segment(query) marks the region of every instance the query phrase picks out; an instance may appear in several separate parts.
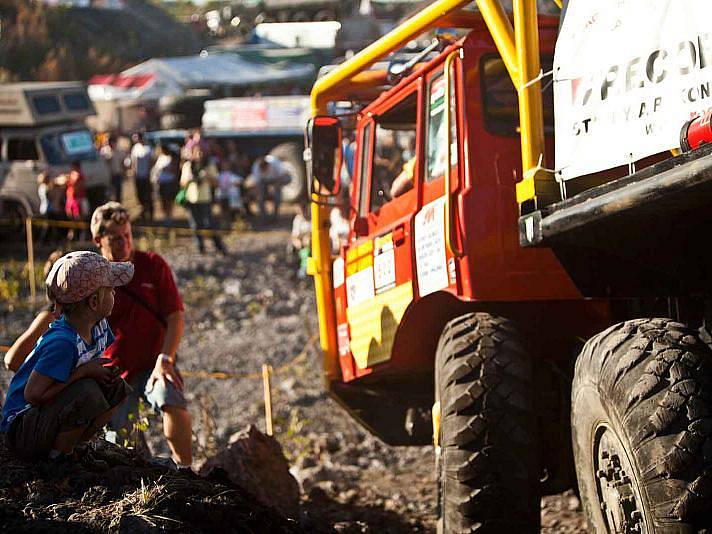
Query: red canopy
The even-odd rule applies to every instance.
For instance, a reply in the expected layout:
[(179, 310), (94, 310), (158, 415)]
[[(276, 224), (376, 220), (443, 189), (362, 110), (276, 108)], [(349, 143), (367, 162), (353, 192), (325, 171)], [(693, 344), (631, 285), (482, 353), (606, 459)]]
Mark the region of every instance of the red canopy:
[(108, 85), (124, 89), (137, 88), (143, 87), (150, 83), (156, 76), (152, 74), (131, 75), (111, 74), (106, 75), (95, 75), (90, 78), (89, 85)]

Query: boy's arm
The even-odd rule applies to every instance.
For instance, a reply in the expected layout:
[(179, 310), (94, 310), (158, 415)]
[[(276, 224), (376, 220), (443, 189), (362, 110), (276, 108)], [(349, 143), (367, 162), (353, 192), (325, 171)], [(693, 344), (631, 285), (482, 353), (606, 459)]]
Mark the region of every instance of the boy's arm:
[(110, 361), (108, 358), (100, 358), (91, 361), (75, 369), (70, 375), (66, 382), (59, 381), (44, 375), (34, 370), (31, 373), (24, 390), (25, 400), (33, 405), (43, 405), (53, 400), (61, 391), (72, 383), (84, 378), (92, 378), (101, 383), (109, 383), (115, 379), (118, 368), (108, 367), (102, 367)]

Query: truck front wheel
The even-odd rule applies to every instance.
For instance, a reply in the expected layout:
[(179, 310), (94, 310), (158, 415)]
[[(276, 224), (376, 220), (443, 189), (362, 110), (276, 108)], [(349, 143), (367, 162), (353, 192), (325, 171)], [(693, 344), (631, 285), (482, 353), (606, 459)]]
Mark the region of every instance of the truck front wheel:
[(638, 319), (618, 324), (590, 339), (577, 360), (572, 391), (572, 420), (573, 446), (579, 487), (591, 532), (666, 534), (699, 531), (712, 525), (712, 353), (692, 329), (667, 319)]
[(440, 452), (438, 460), (439, 507), (440, 517), (438, 530), (448, 534), (464, 532), (538, 532), (540, 519), (539, 490), (540, 455), (535, 412), (534, 389), (530, 357), (515, 326), (510, 321), (484, 313), (471, 313), (460, 317), (447, 324), (440, 338), (436, 356), (436, 392), (440, 415)]

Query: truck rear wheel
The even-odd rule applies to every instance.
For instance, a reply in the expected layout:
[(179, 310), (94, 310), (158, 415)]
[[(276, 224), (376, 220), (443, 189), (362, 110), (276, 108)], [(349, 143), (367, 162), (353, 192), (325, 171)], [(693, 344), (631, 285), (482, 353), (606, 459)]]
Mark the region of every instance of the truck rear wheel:
[(574, 454), (579, 487), (591, 531), (660, 534), (694, 532), (712, 526), (712, 419), (712, 353), (693, 330), (667, 319), (638, 319), (618, 324), (590, 339), (577, 360), (572, 392), (572, 425)]
[(292, 180), (282, 188), (282, 200), (286, 202), (297, 202), (301, 200), (306, 200), (306, 173), (302, 150), (297, 143), (284, 143), (275, 147), (270, 154), (281, 161), (288, 170)]
[(460, 317), (447, 324), (440, 338), (436, 356), (436, 393), (440, 409), (440, 453), (438, 461), (439, 507), (440, 519), (438, 530), (447, 534), (463, 532), (538, 532), (540, 520), (539, 490), (540, 458), (530, 357), (515, 326), (510, 321), (484, 313), (472, 313)]

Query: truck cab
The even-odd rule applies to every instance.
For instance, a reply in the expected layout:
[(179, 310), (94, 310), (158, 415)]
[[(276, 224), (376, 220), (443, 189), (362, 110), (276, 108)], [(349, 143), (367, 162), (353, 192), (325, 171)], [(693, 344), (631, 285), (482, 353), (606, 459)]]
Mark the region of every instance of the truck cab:
[[(349, 238), (333, 259), (333, 307), (338, 363), (330, 388), (348, 407), (355, 403), (358, 417), (388, 443), (399, 444), (429, 441), (428, 424), (419, 435), (412, 423), (416, 413), (427, 419), (433, 398), (434, 359), (440, 332), (452, 318), (492, 303), (537, 317), (549, 317), (542, 328), (564, 321), (582, 336), (592, 325), (574, 318), (596, 316), (604, 323), (606, 308), (584, 300), (550, 250), (520, 248), (515, 185), (521, 172), (516, 91), (482, 19), (473, 16), (467, 36), (455, 42), (442, 43), (387, 91), (363, 108), (356, 117), (356, 151), (354, 177), (347, 199), (350, 224)], [(551, 63), (557, 19), (540, 17), (540, 32), (544, 61)], [(364, 409), (360, 404), (363, 384), (369, 384), (369, 395), (383, 387), (381, 402), (394, 405), (393, 411)], [(413, 392), (408, 402), (396, 408), (392, 388)], [(551, 128), (547, 127), (547, 142), (551, 144)]]
[(37, 176), (44, 171), (56, 175), (68, 172), (71, 164), (78, 160), (87, 179), (87, 196), (91, 206), (96, 206), (104, 200), (109, 180), (108, 168), (99, 157), (92, 134), (84, 125), (84, 119), (95, 113), (83, 84), (71, 82), (58, 83), (35, 83), (7, 84), (0, 86), (0, 189), (1, 212), (6, 215), (32, 216), (38, 213)]

